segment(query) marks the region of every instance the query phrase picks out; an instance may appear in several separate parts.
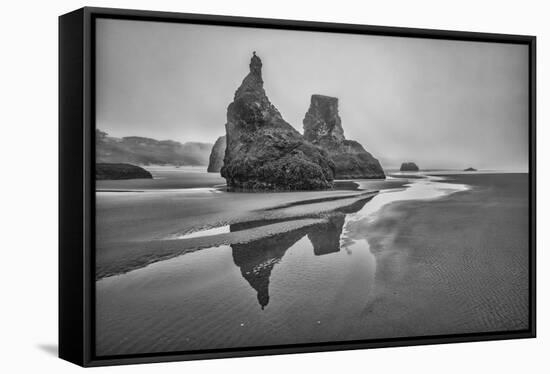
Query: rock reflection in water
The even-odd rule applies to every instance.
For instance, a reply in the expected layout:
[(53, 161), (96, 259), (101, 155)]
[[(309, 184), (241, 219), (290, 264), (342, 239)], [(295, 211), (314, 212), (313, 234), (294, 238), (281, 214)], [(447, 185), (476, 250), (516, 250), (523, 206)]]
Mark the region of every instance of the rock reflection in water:
[[(368, 198), (340, 209), (327, 218), (327, 222), (320, 224), (280, 234), (247, 243), (231, 245), (234, 264), (239, 267), (243, 277), (257, 293), (257, 298), (262, 310), (269, 304), (269, 285), (271, 273), (275, 265), (280, 262), (287, 250), (291, 248), (294, 244), (307, 235), (313, 247), (314, 256), (318, 256), (340, 252), (340, 241), (345, 221), (346, 214), (358, 212), (372, 198)], [(269, 223), (260, 221), (231, 225), (230, 230), (231, 232), (249, 229)]]
[(340, 238), (345, 220), (345, 215), (340, 213), (330, 217), (327, 223), (313, 226), (307, 236), (312, 244), (314, 250), (314, 254), (318, 256), (338, 252), (340, 251)]
[(272, 270), (275, 264), (279, 262), (289, 248), (305, 235), (304, 230), (297, 230), (291, 232), (261, 239), (250, 243), (242, 244), (231, 244), (234, 263), (240, 268), (242, 275), (252, 287), (256, 290), (258, 301), (263, 310), (269, 302), (269, 281)]

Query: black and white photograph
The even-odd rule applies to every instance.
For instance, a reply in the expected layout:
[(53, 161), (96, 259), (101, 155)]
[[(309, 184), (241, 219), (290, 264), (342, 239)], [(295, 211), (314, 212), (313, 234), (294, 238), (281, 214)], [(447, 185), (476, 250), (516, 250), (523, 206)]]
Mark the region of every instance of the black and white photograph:
[(111, 18), (95, 19), (95, 150), (94, 347), (97, 357), (312, 344), (523, 331), (530, 330), (530, 185), (529, 154), (530, 124), (529, 45), (522, 44), (375, 35), (121, 19)]
[(498, 374), (545, 373), (550, 349), (550, 262), (550, 194), (550, 173), (544, 171), (550, 162), (550, 24), (544, 2), (533, 0), (394, 0), (390, 1), (126, 0), (6, 1), (2, 23), (2, 98), (1, 195), (2, 237), (0, 373), (20, 373), (169, 374), (360, 374)]

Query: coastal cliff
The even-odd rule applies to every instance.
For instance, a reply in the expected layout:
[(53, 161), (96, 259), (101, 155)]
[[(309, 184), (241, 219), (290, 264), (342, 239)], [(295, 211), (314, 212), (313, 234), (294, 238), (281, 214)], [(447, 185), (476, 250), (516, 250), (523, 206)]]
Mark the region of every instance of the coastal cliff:
[(109, 136), (106, 132), (96, 129), (95, 135), (96, 139), (96, 162), (101, 163), (125, 163), (143, 165), (191, 165), (195, 166), (208, 164), (208, 157), (213, 144), (196, 142), (190, 142), (182, 143), (171, 140), (158, 140), (144, 137), (130, 136), (120, 138)]
[(334, 175), (334, 164), (325, 151), (307, 142), (301, 134), (284, 120), (277, 108), (270, 102), (263, 87), (262, 70), (262, 62), (254, 52), (249, 66), (250, 71), (234, 95), (234, 100), (228, 107), (226, 129), (226, 150), (221, 175), (226, 179), (228, 187), (244, 189), (285, 190), (310, 190), (331, 188)]
[(328, 153), (335, 165), (335, 178), (340, 179), (367, 178), (385, 178), (385, 174), (378, 160), (365, 150), (361, 144), (353, 140), (349, 140), (345, 139), (344, 132), (338, 110), (338, 98), (316, 94), (311, 96), (311, 103), (303, 121), (304, 131), (304, 138), (311, 143), (320, 147)]

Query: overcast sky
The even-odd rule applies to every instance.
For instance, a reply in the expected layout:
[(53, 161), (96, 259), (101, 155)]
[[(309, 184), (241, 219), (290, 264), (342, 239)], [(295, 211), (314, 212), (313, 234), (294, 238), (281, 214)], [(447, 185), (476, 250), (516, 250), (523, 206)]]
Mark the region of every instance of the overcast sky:
[(101, 19), (97, 23), (97, 128), (117, 137), (136, 135), (165, 140), (213, 142), (225, 132), (226, 110), (248, 69), (251, 53), (255, 50), (262, 60), (266, 93), (288, 123), (303, 133), (302, 121), (309, 105), (311, 95), (315, 93), (339, 97), (340, 113), (346, 138), (358, 141), (388, 168), (409, 160), (417, 162), (421, 168), (463, 168), (471, 166), (481, 169), (527, 170), (528, 156), (528, 47), (518, 45), (275, 30)]

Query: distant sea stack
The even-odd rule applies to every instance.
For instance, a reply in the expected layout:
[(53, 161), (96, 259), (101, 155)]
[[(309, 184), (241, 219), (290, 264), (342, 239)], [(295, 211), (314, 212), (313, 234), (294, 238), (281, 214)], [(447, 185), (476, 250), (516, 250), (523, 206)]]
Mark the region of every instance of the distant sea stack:
[(96, 180), (116, 180), (139, 179), (151, 179), (153, 178), (150, 172), (138, 166), (122, 163), (96, 163)]
[(340, 179), (367, 178), (385, 178), (385, 174), (378, 160), (365, 150), (361, 144), (352, 140), (346, 140), (338, 111), (338, 98), (320, 95), (315, 94), (311, 96), (311, 103), (303, 121), (304, 129), (304, 138), (311, 143), (320, 147), (328, 152), (335, 165), (335, 178)]
[(470, 167), (463, 170), (469, 172), (477, 171), (478, 170), (472, 167)]
[(220, 136), (216, 141), (210, 153), (209, 162), (207, 170), (209, 172), (219, 172), (223, 166), (226, 147), (226, 136)]
[(405, 162), (401, 164), (400, 171), (408, 171), (415, 172), (419, 171), (419, 167), (413, 162)]
[(245, 189), (292, 190), (310, 190), (331, 188), (334, 175), (334, 164), (326, 152), (307, 142), (300, 133), (285, 121), (277, 109), (269, 100), (263, 88), (262, 63), (259, 57), (254, 53), (249, 66), (250, 71), (236, 92), (233, 101), (228, 107), (226, 129), (226, 151), (221, 174), (226, 180), (229, 187)]

